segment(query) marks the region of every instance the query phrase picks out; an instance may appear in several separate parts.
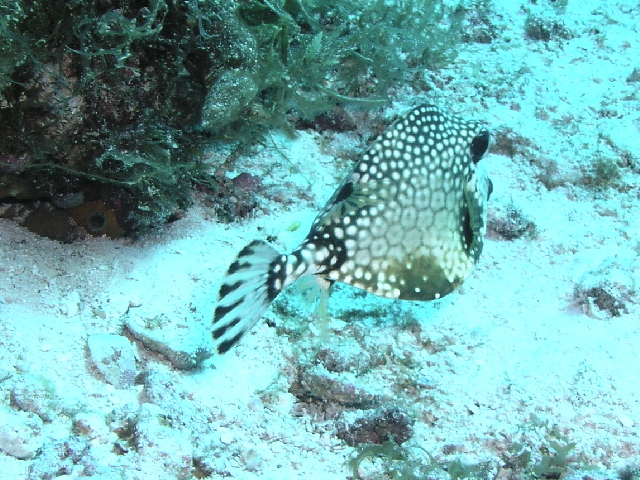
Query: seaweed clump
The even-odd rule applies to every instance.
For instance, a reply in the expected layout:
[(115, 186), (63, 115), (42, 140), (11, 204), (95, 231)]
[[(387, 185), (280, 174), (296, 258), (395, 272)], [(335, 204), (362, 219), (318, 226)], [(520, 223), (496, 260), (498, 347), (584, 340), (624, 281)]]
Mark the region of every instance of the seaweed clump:
[[(56, 199), (76, 197), (72, 205), (62, 204), (61, 209), (68, 210), (90, 202), (104, 202), (123, 230), (137, 230), (165, 221), (190, 203), (190, 180), (197, 165), (189, 147), (194, 143), (188, 127), (198, 124), (192, 112), (198, 112), (204, 86), (196, 72), (189, 72), (185, 63), (203, 40), (188, 28), (191, 7), (161, 0), (137, 1), (102, 0), (93, 2), (59, 2), (40, 0), (0, 3), (3, 19), (0, 28), (1, 43), (14, 46), (11, 51), (2, 50), (3, 75), (0, 79), (2, 98), (0, 105), (0, 126), (5, 133), (0, 142), (0, 199), (48, 199), (55, 207)], [(97, 209), (87, 213), (87, 226), (102, 231), (96, 219), (104, 218)]]
[(486, 480), (492, 477), (490, 473), (492, 466), (487, 462), (476, 464), (465, 464), (458, 458), (447, 461), (437, 461), (434, 457), (423, 451), (417, 454), (409, 448), (389, 440), (381, 444), (362, 445), (358, 449), (355, 456), (348, 462), (353, 474), (353, 478), (358, 480), (366, 478), (360, 472), (366, 462), (371, 462), (376, 459), (380, 459), (384, 477), (396, 480), (415, 480), (431, 478), (458, 480), (468, 479), (481, 480)]
[[(106, 0), (57, 2), (53, 0), (0, 0), (0, 129), (0, 199), (45, 200), (61, 211), (91, 202), (102, 210), (84, 215), (90, 233), (105, 233), (92, 219), (106, 218), (105, 209), (116, 219), (113, 231), (139, 231), (175, 218), (190, 204), (193, 184), (215, 189), (221, 177), (211, 174), (200, 160), (203, 147), (214, 141), (255, 142), (267, 129), (293, 126), (298, 118), (310, 120), (341, 105), (377, 106), (384, 103), (391, 85), (452, 60), (466, 10), (448, 9), (439, 3), (402, 0), (391, 6), (382, 0), (368, 2), (280, 0), (212, 0), (204, 3), (185, 0)], [(72, 207), (55, 199), (75, 198)]]

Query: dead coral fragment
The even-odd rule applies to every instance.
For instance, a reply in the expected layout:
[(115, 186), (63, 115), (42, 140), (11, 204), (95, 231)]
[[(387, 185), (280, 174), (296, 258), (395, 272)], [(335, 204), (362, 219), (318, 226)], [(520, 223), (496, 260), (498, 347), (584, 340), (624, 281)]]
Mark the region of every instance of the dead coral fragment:
[(181, 318), (160, 314), (150, 318), (143, 318), (131, 313), (125, 319), (127, 329), (135, 339), (139, 341), (147, 348), (163, 355), (177, 368), (187, 370), (197, 368), (201, 363), (212, 355), (209, 344), (207, 342), (208, 337), (204, 330), (205, 326), (200, 322), (196, 320)]
[(576, 282), (574, 289), (574, 297), (587, 315), (597, 318), (604, 318), (618, 316), (628, 313), (632, 303), (637, 303), (637, 290), (640, 283), (640, 259), (634, 252), (624, 252), (626, 253), (605, 258), (597, 266), (582, 274)]
[(385, 392), (379, 391), (373, 387), (346, 373), (340, 373), (330, 372), (321, 366), (312, 366), (300, 370), (297, 380), (291, 385), (290, 392), (303, 402), (325, 408), (329, 405), (334, 405), (338, 408), (370, 408), (374, 405), (381, 403), (388, 398), (384, 396)]
[(623, 297), (620, 292), (615, 286), (607, 282), (602, 282), (601, 284), (585, 290), (577, 286), (575, 292), (578, 303), (582, 305), (585, 313), (591, 316), (598, 317), (602, 316), (600, 312), (608, 314), (610, 316), (619, 316), (624, 313), (628, 313)]
[(503, 209), (494, 209), (490, 214), (488, 220), (488, 229), (506, 240), (513, 240), (521, 238), (534, 238), (537, 233), (537, 229), (535, 223), (526, 216), (520, 209), (513, 205), (510, 205)]

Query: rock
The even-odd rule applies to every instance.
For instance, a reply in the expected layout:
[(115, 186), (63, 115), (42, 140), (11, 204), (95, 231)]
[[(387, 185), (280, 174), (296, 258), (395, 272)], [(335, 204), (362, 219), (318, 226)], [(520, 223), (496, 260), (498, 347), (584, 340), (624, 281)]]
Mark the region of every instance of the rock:
[(136, 374), (136, 353), (133, 345), (126, 337), (119, 335), (103, 333), (95, 334), (89, 336), (87, 341), (91, 358), (97, 369), (103, 376), (107, 382), (117, 388), (123, 389), (128, 388), (134, 385)]
[(626, 82), (629, 83), (640, 82), (640, 68), (634, 68), (634, 69), (630, 75), (626, 78)]
[(152, 318), (144, 319), (137, 315), (129, 315), (126, 320), (126, 325), (133, 336), (151, 350), (164, 355), (177, 369), (192, 369), (197, 367), (205, 360), (213, 355), (213, 346), (209, 332), (202, 323), (194, 321), (185, 326), (186, 320), (170, 318), (162, 313)]
[(253, 74), (247, 70), (240, 68), (224, 72), (208, 92), (202, 110), (202, 127), (206, 129), (219, 129), (239, 117), (247, 106), (252, 102), (259, 91), (259, 85), (257, 85)]
[(56, 392), (54, 383), (50, 380), (39, 375), (25, 374), (18, 378), (11, 392), (11, 401), (14, 406), (26, 412), (30, 412), (36, 414), (44, 421), (52, 421), (62, 410), (61, 402)]
[(38, 456), (29, 464), (27, 480), (50, 480), (66, 475), (71, 475), (83, 458), (90, 451), (90, 446), (87, 440), (78, 436), (73, 436), (45, 443), (39, 452)]
[(618, 419), (623, 427), (627, 428), (631, 428), (633, 427), (635, 423), (633, 419), (629, 416), (623, 412), (619, 412), (617, 415)]
[(41, 419), (33, 413), (4, 411), (0, 410), (0, 450), (6, 454), (19, 459), (31, 459), (42, 445), (42, 439), (38, 436), (43, 424)]

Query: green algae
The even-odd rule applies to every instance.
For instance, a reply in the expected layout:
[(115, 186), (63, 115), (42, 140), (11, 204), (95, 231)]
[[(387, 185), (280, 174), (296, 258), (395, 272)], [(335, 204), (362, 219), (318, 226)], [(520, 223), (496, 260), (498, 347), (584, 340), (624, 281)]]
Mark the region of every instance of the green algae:
[(426, 69), (446, 64), (455, 56), (465, 9), (445, 8), (444, 3), (399, 0), (394, 4), (379, 0), (361, 3), (342, 0), (213, 0), (206, 2), (183, 0), (109, 0), (57, 2), (53, 0), (0, 0), (0, 127), (5, 133), (0, 140), (0, 199), (35, 199), (82, 193), (87, 201), (104, 201), (125, 231), (139, 231), (174, 218), (190, 204), (193, 184), (218, 182), (200, 162), (204, 148), (217, 140), (252, 144), (271, 128), (292, 128), (297, 118), (311, 119), (342, 104), (370, 108), (386, 103), (390, 87), (413, 80)]

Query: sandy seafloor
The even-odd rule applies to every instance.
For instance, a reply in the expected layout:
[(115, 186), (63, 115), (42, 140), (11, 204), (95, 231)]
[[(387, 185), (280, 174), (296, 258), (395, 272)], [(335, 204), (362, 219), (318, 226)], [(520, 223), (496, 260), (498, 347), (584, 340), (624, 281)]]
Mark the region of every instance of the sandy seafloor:
[[(188, 479), (193, 478), (283, 479), (353, 479), (351, 461), (359, 450), (345, 443), (345, 434), (400, 431), (404, 442), (395, 460), (371, 450), (357, 467), (360, 478), (461, 478), (474, 472), (475, 478), (617, 478), (621, 469), (640, 466), (640, 83), (630, 75), (640, 67), (640, 5), (637, 1), (569, 0), (566, 12), (557, 15), (550, 2), (496, 1), (488, 18), (500, 33), (491, 44), (468, 43), (448, 68), (424, 74), (432, 90), (417, 97), (399, 84), (387, 119), (427, 100), (462, 116), (485, 121), (496, 135), (492, 151), (484, 160), (494, 184), (489, 218), (496, 231), (490, 231), (481, 261), (461, 290), (439, 301), (425, 304), (378, 299), (347, 287), (334, 289), (330, 302), (330, 322), (323, 326), (295, 292), (287, 291), (243, 342), (222, 358), (209, 358), (197, 369), (176, 368), (185, 357), (169, 352), (207, 350), (209, 323), (220, 278), (235, 255), (248, 241), (273, 235), (275, 247), (288, 252), (303, 239), (314, 216), (352, 165), (338, 156), (360, 142), (356, 132), (324, 134), (302, 130), (294, 140), (274, 131), (263, 145), (238, 161), (233, 176), (245, 171), (262, 177), (265, 193), (253, 218), (223, 225), (199, 197), (183, 219), (137, 241), (96, 238), (65, 245), (35, 235), (9, 221), (0, 219), (0, 478)], [(572, 35), (539, 42), (524, 37), (527, 12), (561, 22)], [(596, 166), (618, 164), (620, 176), (611, 180), (595, 176)], [(505, 239), (514, 224), (529, 224), (531, 234)], [(211, 162), (226, 155), (212, 149)], [(459, 475), (454, 467), (461, 464), (471, 467)], [(403, 468), (416, 476), (399, 477)]]

